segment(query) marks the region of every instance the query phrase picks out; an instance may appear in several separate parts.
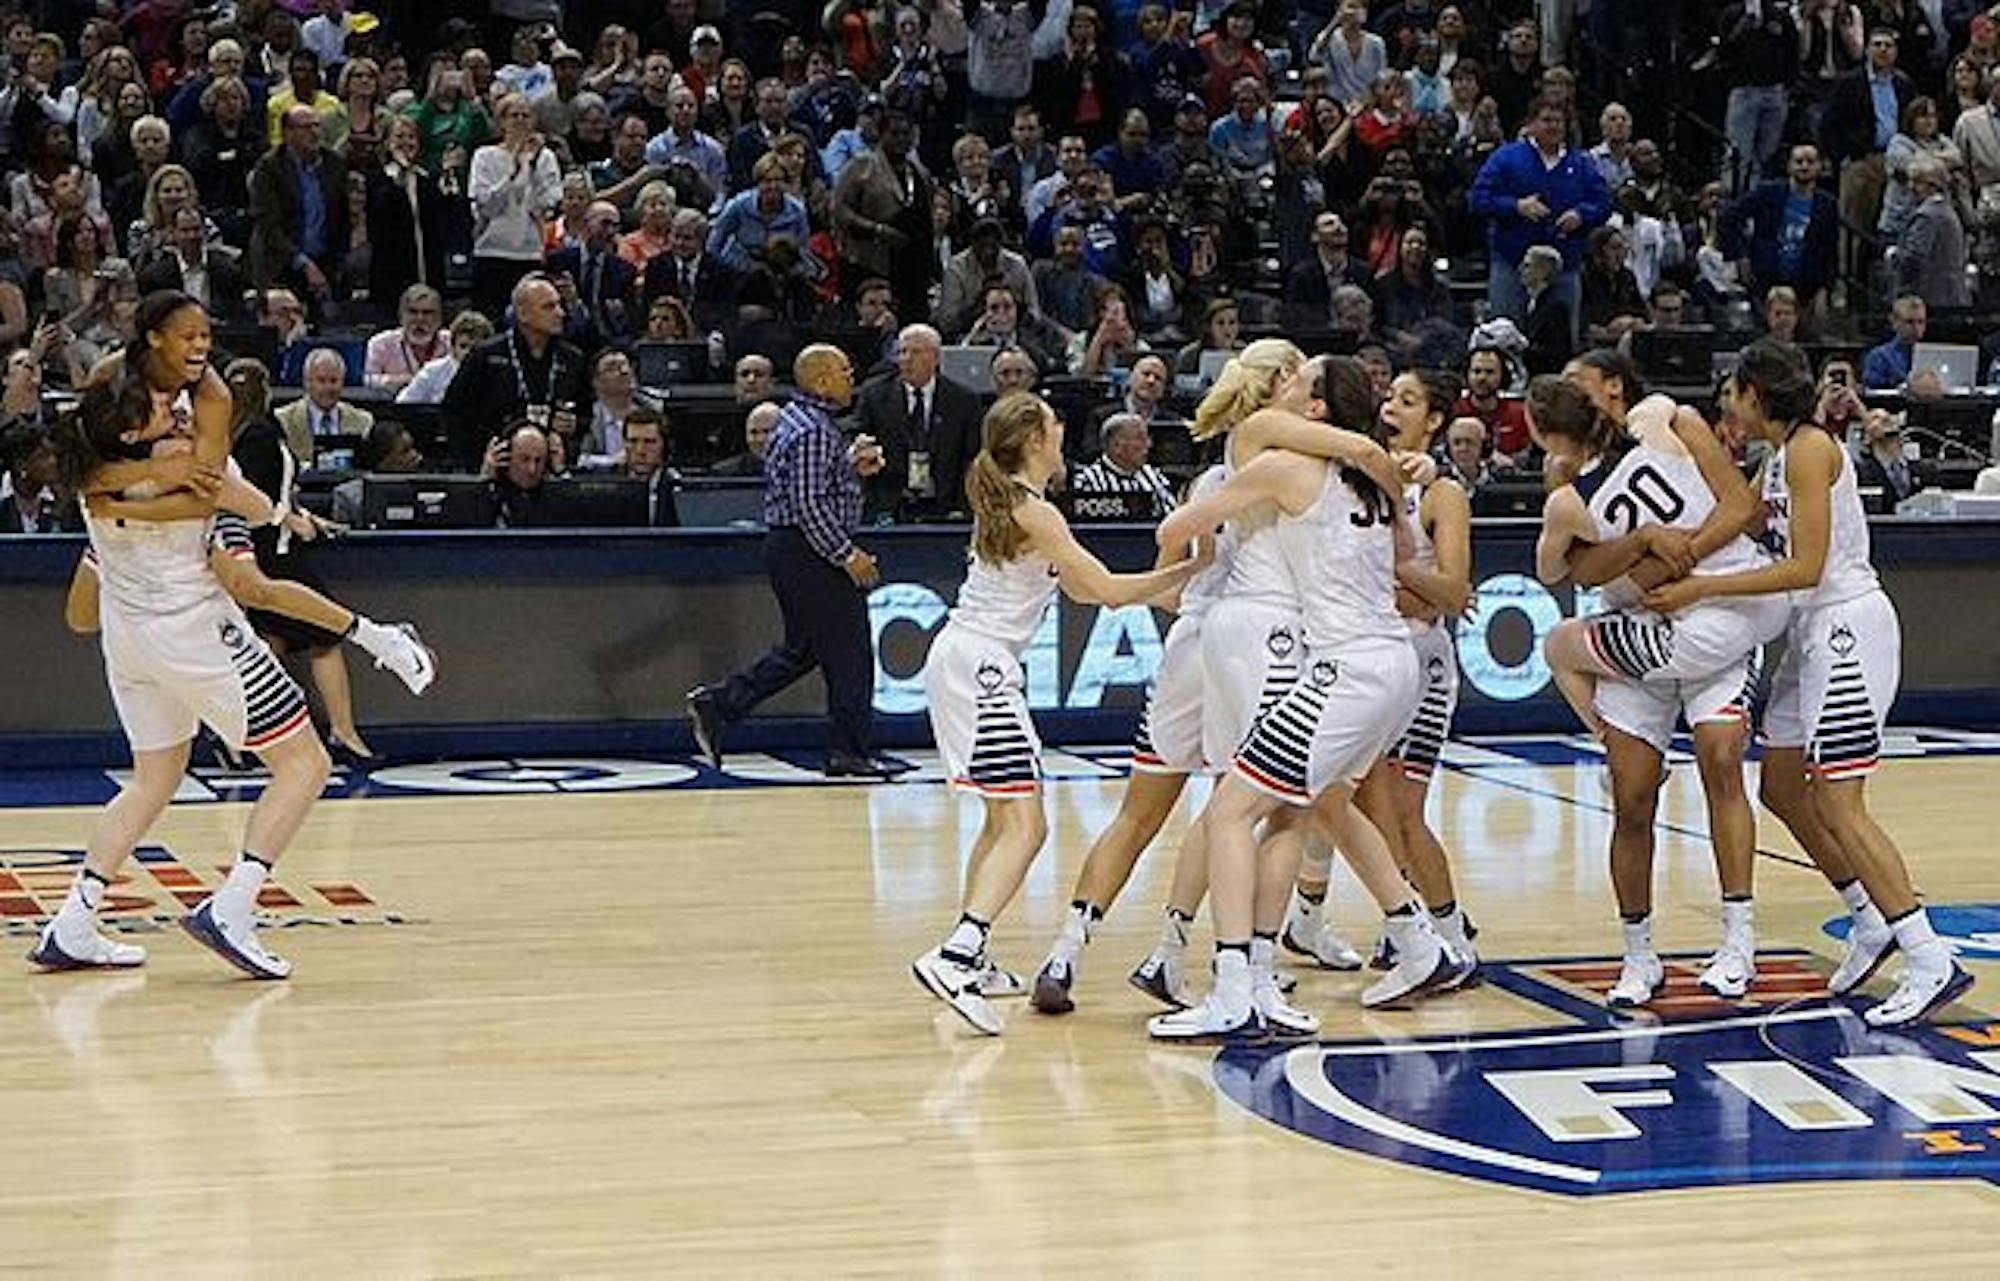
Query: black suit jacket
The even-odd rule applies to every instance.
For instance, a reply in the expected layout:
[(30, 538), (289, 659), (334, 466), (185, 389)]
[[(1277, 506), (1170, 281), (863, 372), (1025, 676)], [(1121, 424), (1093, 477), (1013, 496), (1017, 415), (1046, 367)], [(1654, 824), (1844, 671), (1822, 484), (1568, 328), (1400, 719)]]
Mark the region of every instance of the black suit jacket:
[[(586, 280), (583, 250), (579, 247), (566, 247), (548, 255), (545, 266), (551, 276), (569, 275), (574, 280), (586, 311), (596, 302), (601, 321), (593, 337), (596, 343), (620, 341), (643, 328), (643, 313), (637, 309), (637, 269), (611, 249), (605, 251), (595, 280)], [(599, 294), (595, 300), (590, 295), (592, 288)]]
[(1856, 483), (1862, 489), (1875, 488), (1881, 490), (1880, 511), (1893, 512), (1897, 504), (1924, 487), (1918, 476), (1915, 464), (1905, 463), (1905, 484), (1900, 488), (1894, 484), (1888, 470), (1875, 456), (1872, 450), (1862, 449), (1855, 455)]
[[(81, 533), (84, 527), (81, 515), (74, 503), (65, 503), (58, 500), (47, 513), (39, 528), (39, 533)], [(0, 534), (19, 534), (24, 532), (19, 495), (10, 493), (4, 500), (0, 500)]]
[[(908, 391), (899, 374), (892, 373), (865, 386), (857, 399), (857, 429), (876, 438), (884, 453), (884, 469), (864, 482), (866, 517), (892, 516), (902, 519), (937, 517), (966, 512), (964, 476), (979, 448), (983, 412), (979, 396), (939, 374), (933, 387), (928, 441), (918, 442), (909, 416)], [(920, 450), (929, 453), (934, 499), (908, 498), (910, 453)]]
[[(252, 225), (248, 265), (253, 282), (260, 288), (288, 281), (304, 223), (298, 174), (288, 150), (281, 146), (260, 158), (250, 175), (249, 204)], [(348, 253), (349, 233), (346, 192), (347, 164), (338, 153), (322, 148), (319, 157), (321, 190), (325, 208), (325, 251), (320, 266), (331, 278)]]
[[(211, 249), (204, 254), (209, 284), (210, 312), (220, 320), (231, 320), (242, 316), (247, 278), (234, 255)], [(178, 256), (169, 250), (147, 255), (137, 268), (136, 277), (141, 294), (162, 290), (180, 291), (184, 285), (184, 276)]]
[(696, 326), (704, 332), (729, 329), (734, 322), (737, 296), (741, 281), (735, 273), (712, 254), (703, 251), (697, 262), (693, 297), (686, 296), (681, 286), (678, 258), (669, 252), (657, 255), (648, 263), (641, 289), (642, 311), (649, 310), (653, 301), (662, 296), (676, 297), (686, 306)]
[[(1836, 76), (1830, 95), (1823, 136), (1839, 161), (1850, 160), (1877, 151), (1874, 139), (1874, 109), (1866, 65)], [(1898, 68), (1892, 74), (1898, 120), (1916, 92), (1908, 75)]]
[(420, 173), (416, 180), (417, 206), (414, 212), (402, 186), (378, 169), (368, 173), (366, 206), (370, 254), (369, 277), (370, 302), (394, 310), (403, 290), (418, 280), (417, 230), (421, 227), (423, 251), (422, 281), (443, 292), (445, 278), (446, 202), (433, 178)]
[[(1305, 329), (1325, 329), (1331, 325), (1331, 287), (1317, 250), (1310, 252), (1290, 269), (1285, 283), (1283, 315), (1287, 325)], [(1364, 263), (1350, 257), (1347, 270), (1347, 280), (1364, 289), (1370, 289), (1372, 281)]]

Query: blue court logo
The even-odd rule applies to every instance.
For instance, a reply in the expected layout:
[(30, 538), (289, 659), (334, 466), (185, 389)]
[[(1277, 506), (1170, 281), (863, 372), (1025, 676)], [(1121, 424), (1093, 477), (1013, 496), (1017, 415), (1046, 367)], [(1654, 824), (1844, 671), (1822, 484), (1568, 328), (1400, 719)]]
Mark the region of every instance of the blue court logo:
[[(1970, 903), (1927, 907), (1927, 914), (1937, 935), (1952, 945), (1961, 956), (1973, 959), (2000, 959), (2000, 903)], [(1851, 927), (1851, 918), (1843, 916), (1824, 923), (1823, 929), (1830, 936), (1844, 941)]]
[[(1581, 1196), (1755, 1183), (1904, 1178), (1976, 1178), (2000, 1182), (2000, 1022), (1884, 1032), (1868, 1028), (1855, 1005), (1822, 1000), (1785, 1001), (1757, 1011), (1620, 1025), (1602, 1017), (1573, 1027), (1427, 1039), (1227, 1050), (1215, 1063), (1216, 1082), (1226, 1095), (1267, 1120), (1340, 1147), (1408, 1164), (1531, 1189)], [(1500, 985), (1518, 992), (1543, 984), (1504, 973)], [(1566, 996), (1550, 1004), (1571, 1009), (1582, 1003)]]

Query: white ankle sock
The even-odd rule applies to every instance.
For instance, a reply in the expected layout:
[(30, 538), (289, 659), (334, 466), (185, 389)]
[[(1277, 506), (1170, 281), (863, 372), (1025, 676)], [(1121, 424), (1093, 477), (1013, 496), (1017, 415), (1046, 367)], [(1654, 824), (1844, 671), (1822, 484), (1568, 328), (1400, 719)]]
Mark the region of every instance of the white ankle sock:
[(108, 888), (107, 882), (80, 868), (54, 921), (60, 933), (69, 938), (95, 929), (98, 912), (102, 905)]
[(215, 914), (233, 924), (247, 924), (253, 919), (257, 895), (269, 877), (269, 867), (248, 856), (239, 859), (213, 897)]
[(1893, 923), (1891, 927), (1899, 948), (1907, 959), (1920, 950), (1942, 945), (1932, 928), (1925, 909), (1919, 906)]
[(391, 642), (392, 630), (364, 616), (357, 614), (349, 637), (355, 644), (373, 657), (380, 659), (384, 657)]
[(1250, 945), (1249, 963), (1253, 976), (1270, 975), (1273, 970), (1275, 948), (1272, 940), (1261, 935), (1253, 935)]
[(1721, 903), (1724, 941), (1726, 945), (1735, 945), (1748, 954), (1754, 952), (1754, 903), (1751, 899), (1725, 900)]

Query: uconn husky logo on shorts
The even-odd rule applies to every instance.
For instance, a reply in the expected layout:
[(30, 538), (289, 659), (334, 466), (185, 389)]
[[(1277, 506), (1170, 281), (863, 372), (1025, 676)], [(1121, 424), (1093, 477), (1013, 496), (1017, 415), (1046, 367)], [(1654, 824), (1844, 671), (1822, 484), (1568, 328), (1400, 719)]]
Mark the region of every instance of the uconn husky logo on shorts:
[(1830, 650), (1838, 657), (1846, 657), (1854, 652), (1857, 642), (1854, 632), (1845, 623), (1838, 624), (1832, 629), (1828, 642)]
[(244, 648), (246, 641), (242, 628), (235, 621), (225, 620), (218, 625), (218, 637), (223, 646), (232, 651), (237, 651)]
[(1281, 662), (1289, 659), (1295, 651), (1297, 642), (1291, 628), (1280, 626), (1271, 629), (1267, 636), (1267, 650), (1273, 659)]
[(2000, 1183), (2000, 1022), (1877, 1032), (1844, 1003), (1793, 1003), (1758, 1012), (1640, 1026), (1612, 1023), (1390, 1042), (1326, 1043), (1295, 1048), (1234, 1048), (1223, 1053), (1215, 1068), (1218, 1085), (1228, 1097), (1268, 1120), (1342, 1148), (1407, 1164), (1537, 1190), (1580, 1196), (1757, 1183), (1969, 1177)]
[(990, 662), (982, 662), (976, 670), (975, 678), (982, 692), (990, 694), (998, 690), (1005, 681), (1005, 674), (998, 665)]
[(1314, 662), (1310, 669), (1310, 678), (1313, 685), (1322, 688), (1329, 687), (1338, 680), (1338, 664), (1330, 660), (1321, 659)]

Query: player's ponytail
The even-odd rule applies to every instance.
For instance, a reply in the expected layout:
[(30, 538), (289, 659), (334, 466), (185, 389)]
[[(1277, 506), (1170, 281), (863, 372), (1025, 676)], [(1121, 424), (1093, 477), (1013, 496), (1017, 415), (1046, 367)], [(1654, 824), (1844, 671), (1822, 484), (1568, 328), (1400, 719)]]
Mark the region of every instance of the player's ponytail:
[(1248, 416), (1272, 402), (1279, 380), (1297, 370), (1304, 360), (1303, 352), (1294, 344), (1285, 339), (1261, 339), (1251, 343), (1227, 362), (1216, 382), (1197, 407), (1189, 435), (1196, 441), (1205, 441), (1230, 430)]
[(1053, 414), (1045, 402), (1032, 392), (1015, 392), (1002, 397), (986, 412), (982, 427), (982, 447), (967, 476), (967, 494), (974, 521), (973, 549), (978, 559), (1001, 565), (1020, 556), (1028, 537), (1013, 517), (1014, 508), (1027, 496), (1028, 490), (1015, 479), (1039, 435), (1045, 431)]

